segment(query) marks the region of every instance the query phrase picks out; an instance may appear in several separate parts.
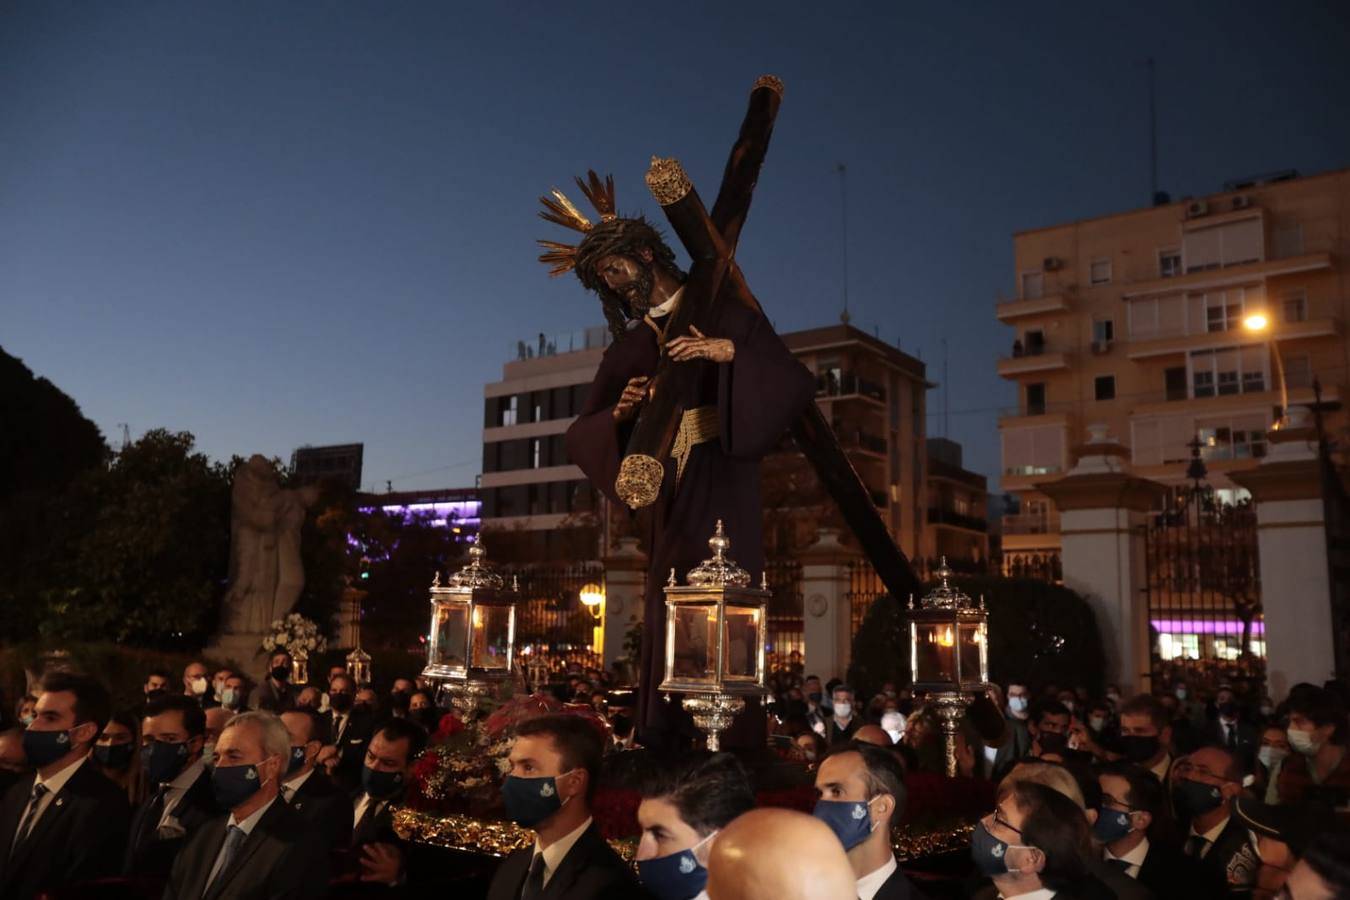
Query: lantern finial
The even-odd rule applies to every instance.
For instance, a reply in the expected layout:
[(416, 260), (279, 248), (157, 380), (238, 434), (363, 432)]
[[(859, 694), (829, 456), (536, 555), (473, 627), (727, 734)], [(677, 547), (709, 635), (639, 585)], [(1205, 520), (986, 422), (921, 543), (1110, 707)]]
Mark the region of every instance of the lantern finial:
[(481, 588), (501, 590), (504, 586), (504, 579), (487, 563), (486, 550), (482, 545), (481, 534), (476, 536), (468, 551), (470, 562), (448, 579), (449, 586), (459, 588)]
[(431, 587), (433, 588), (437, 588), (441, 586), (440, 578), (440, 574), (439, 570), (434, 571), (433, 581)]
[(723, 521), (718, 519), (714, 533), (707, 543), (715, 555), (690, 571), (687, 576), (688, 585), (702, 587), (711, 587), (722, 586), (747, 587), (751, 584), (751, 575), (726, 556), (731, 546), (731, 540), (726, 536)]

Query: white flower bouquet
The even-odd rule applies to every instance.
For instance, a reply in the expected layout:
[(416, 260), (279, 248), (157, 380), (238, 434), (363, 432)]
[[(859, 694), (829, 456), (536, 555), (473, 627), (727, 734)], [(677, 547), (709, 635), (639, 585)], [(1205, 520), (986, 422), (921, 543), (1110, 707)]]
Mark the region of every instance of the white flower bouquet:
[(327, 650), (327, 642), (316, 623), (297, 613), (291, 613), (283, 618), (275, 620), (269, 626), (269, 632), (262, 642), (264, 652), (271, 653), (278, 650), (286, 650), (292, 653), (306, 655)]

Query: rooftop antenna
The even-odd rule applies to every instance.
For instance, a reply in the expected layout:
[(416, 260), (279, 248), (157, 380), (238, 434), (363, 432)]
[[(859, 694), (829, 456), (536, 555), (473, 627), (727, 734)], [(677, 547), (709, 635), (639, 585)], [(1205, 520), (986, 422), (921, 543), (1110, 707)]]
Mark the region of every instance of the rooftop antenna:
[(129, 425), (126, 423), (117, 423), (122, 432), (122, 438), (121, 451), (126, 451), (131, 443), (131, 438), (129, 430)]
[(942, 438), (949, 437), (948, 431), (949, 395), (948, 364), (948, 343), (944, 336), (941, 341), (942, 353)]
[(836, 164), (835, 170), (840, 177), (841, 203), (841, 232), (843, 276), (843, 307), (840, 317), (841, 324), (848, 325), (850, 321), (848, 294), (848, 278), (849, 272), (847, 248), (848, 244), (847, 221), (847, 189), (846, 166), (841, 162)]
[(1147, 61), (1149, 96), (1149, 153), (1150, 175), (1150, 204), (1155, 205), (1159, 203), (1160, 197), (1157, 175), (1157, 127), (1156, 104), (1155, 70), (1153, 57), (1149, 57)]

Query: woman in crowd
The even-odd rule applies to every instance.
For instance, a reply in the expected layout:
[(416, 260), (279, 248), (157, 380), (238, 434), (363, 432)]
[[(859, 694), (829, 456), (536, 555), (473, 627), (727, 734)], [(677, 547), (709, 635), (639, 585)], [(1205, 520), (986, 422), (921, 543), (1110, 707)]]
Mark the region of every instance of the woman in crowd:
[(140, 764), (140, 723), (137, 717), (129, 712), (118, 712), (112, 716), (101, 733), (92, 751), (92, 759), (102, 773), (126, 792), (131, 806), (138, 803), (145, 797), (145, 782), (143, 768)]

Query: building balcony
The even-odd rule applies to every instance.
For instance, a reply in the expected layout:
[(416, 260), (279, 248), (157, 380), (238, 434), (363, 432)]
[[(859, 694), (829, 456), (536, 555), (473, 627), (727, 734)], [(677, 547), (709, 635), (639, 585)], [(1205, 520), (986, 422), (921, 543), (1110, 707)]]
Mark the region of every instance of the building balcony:
[(996, 316), (1001, 322), (1008, 323), (1029, 317), (1070, 311), (1072, 298), (1069, 292), (1059, 292), (1034, 298), (1001, 298), (996, 301)]
[(932, 525), (953, 527), (975, 532), (984, 533), (988, 531), (988, 523), (984, 518), (966, 515), (949, 509), (938, 507), (929, 507), (927, 515), (928, 524)]
[(1249, 263), (1222, 268), (1185, 273), (1174, 277), (1150, 279), (1129, 284), (1122, 295), (1126, 300), (1156, 294), (1166, 294), (1220, 287), (1285, 275), (1332, 269), (1336, 262), (1334, 255), (1328, 252), (1320, 252)]
[(1042, 346), (1037, 346), (1018, 351), (1016, 344), (1013, 355), (1000, 359), (997, 364), (997, 372), (1001, 377), (1011, 378), (1027, 374), (1069, 369), (1071, 364), (1071, 355), (1061, 350)]
[(863, 397), (881, 403), (885, 402), (886, 390), (882, 384), (865, 379), (850, 371), (839, 373), (829, 372), (822, 373), (817, 376), (816, 398), (832, 398)]
[[(1207, 397), (1190, 397), (1184, 394), (1170, 396), (1165, 392), (1155, 392), (1137, 397), (1130, 411), (1131, 420), (1156, 416), (1173, 416), (1190, 413), (1199, 417), (1251, 409), (1269, 410), (1279, 406), (1282, 399), (1278, 377), (1272, 373), (1271, 382), (1263, 385), (1264, 390)], [(1312, 385), (1296, 378), (1288, 383), (1289, 406), (1312, 406), (1317, 400)], [(1321, 385), (1321, 403), (1340, 405), (1347, 389), (1342, 385), (1333, 383)]]
[(1004, 515), (1001, 520), (1003, 535), (1035, 535), (1058, 534), (1060, 530), (1060, 517), (1058, 512), (1051, 512), (1047, 514), (1020, 514)]
[(1337, 336), (1341, 333), (1339, 317), (1322, 317), (1296, 322), (1273, 322), (1269, 331), (1256, 335), (1241, 328), (1212, 332), (1206, 330), (1189, 334), (1165, 336), (1141, 340), (1132, 340), (1127, 343), (1127, 356), (1133, 360), (1139, 360), (1172, 356), (1183, 356), (1192, 350), (1212, 347), (1218, 342), (1250, 344), (1273, 340), (1283, 343), (1298, 340)]

